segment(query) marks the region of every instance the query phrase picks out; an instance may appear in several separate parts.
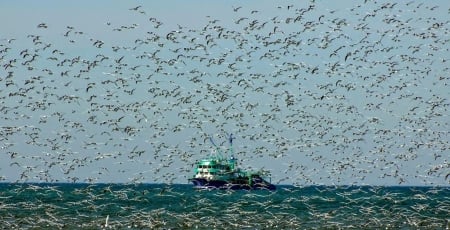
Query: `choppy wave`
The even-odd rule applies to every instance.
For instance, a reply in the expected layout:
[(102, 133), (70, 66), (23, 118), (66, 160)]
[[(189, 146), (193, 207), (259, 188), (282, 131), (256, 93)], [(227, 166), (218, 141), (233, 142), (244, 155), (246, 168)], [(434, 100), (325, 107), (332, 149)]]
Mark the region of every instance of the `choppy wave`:
[[(0, 13), (11, 20), (1, 20), (0, 51), (0, 148), (3, 154), (0, 163), (0, 180), (10, 182), (155, 183), (186, 183), (195, 161), (206, 156), (211, 148), (207, 141), (211, 135), (225, 142), (227, 132), (235, 134), (236, 156), (244, 167), (262, 168), (272, 172), (274, 184), (319, 185), (346, 184), (367, 185), (448, 185), (449, 181), (450, 97), (448, 1), (435, 2), (423, 1), (400, 2), (380, 1), (326, 3), (321, 1), (257, 2), (247, 1), (236, 4), (227, 1), (194, 3), (179, 1), (177, 5), (164, 1), (152, 4), (143, 2), (138, 6), (133, 3), (101, 1), (79, 1), (75, 4), (50, 1), (29, 2), (34, 7), (24, 7), (15, 2), (1, 4)], [(58, 14), (48, 13), (48, 9), (57, 9)]]
[(450, 207), (450, 189), (446, 187), (392, 187), (348, 186), (339, 187), (321, 186), (296, 187), (290, 186), (279, 186), (277, 191), (239, 191), (217, 190), (195, 190), (189, 185), (142, 184), (138, 185), (107, 184), (0, 184), (0, 225), (4, 228), (101, 228), (109, 227), (121, 229), (126, 228), (138, 229), (145, 228), (168, 229), (193, 228), (208, 229), (269, 229), (342, 228), (371, 229), (389, 228), (393, 229), (406, 228), (421, 228), (444, 229), (449, 227)]

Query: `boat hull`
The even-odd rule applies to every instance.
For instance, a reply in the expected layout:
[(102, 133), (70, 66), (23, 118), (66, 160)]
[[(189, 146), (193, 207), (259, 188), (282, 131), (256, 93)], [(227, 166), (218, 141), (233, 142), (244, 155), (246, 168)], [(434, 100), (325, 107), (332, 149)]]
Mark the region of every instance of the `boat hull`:
[(193, 182), (194, 188), (199, 189), (222, 189), (227, 190), (225, 189), (236, 190), (276, 190), (276, 186), (267, 182), (259, 183), (254, 183), (250, 184), (246, 183), (236, 183), (220, 180), (209, 180), (201, 178), (193, 178), (188, 181)]

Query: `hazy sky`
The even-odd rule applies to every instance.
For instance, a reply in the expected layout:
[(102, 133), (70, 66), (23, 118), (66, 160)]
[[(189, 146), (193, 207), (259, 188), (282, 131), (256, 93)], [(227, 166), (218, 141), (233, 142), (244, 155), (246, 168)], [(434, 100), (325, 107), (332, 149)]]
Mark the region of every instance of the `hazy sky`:
[(235, 135), (235, 154), (244, 168), (270, 170), (273, 183), (294, 184), (448, 185), (450, 169), (449, 132), (449, 17), (450, 3), (446, 1), (414, 1), (398, 3), (387, 1), (274, 2), (270, 1), (181, 1), (82, 1), (72, 2), (50, 1), (0, 1), (0, 68), (1, 149), (0, 176), (4, 181), (185, 183), (192, 174), (195, 161), (209, 155), (212, 147), (206, 139), (211, 136), (226, 147), (227, 132)]

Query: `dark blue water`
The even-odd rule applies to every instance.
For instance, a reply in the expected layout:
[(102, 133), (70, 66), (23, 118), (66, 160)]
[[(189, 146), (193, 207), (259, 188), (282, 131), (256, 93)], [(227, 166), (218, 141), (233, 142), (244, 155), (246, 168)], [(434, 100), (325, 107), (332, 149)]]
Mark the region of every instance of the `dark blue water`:
[(450, 187), (342, 187), (312, 186), (306, 187), (278, 186), (277, 191), (226, 191), (222, 190), (204, 191), (193, 190), (191, 185), (144, 184), (138, 185), (112, 184), (13, 184), (5, 183), (0, 185), (0, 226), (7, 228), (99, 228), (103, 227), (140, 229), (141, 228), (158, 228), (171, 229), (190, 228), (213, 229), (260, 229), (349, 228), (387, 228), (398, 229), (421, 228), (444, 229), (449, 227), (450, 211)]

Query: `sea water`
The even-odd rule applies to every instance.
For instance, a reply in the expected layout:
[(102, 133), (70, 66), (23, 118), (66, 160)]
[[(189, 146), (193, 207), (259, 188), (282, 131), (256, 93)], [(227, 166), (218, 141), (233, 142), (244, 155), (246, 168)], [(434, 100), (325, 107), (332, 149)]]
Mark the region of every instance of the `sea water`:
[(443, 229), (449, 228), (450, 210), (450, 187), (384, 187), (362, 186), (310, 186), (304, 187), (278, 186), (276, 191), (195, 190), (191, 185), (183, 184), (170, 185), (164, 184), (141, 184), (137, 185), (115, 184), (30, 184), (2, 183), (0, 187), (0, 227), (9, 229), (46, 228), (121, 228), (139, 229), (143, 228), (170, 229), (308, 229), (321, 228), (334, 229), (343, 228), (366, 229), (379, 229), (383, 228), (398, 229), (424, 228)]

